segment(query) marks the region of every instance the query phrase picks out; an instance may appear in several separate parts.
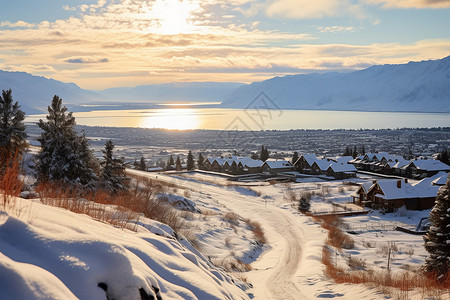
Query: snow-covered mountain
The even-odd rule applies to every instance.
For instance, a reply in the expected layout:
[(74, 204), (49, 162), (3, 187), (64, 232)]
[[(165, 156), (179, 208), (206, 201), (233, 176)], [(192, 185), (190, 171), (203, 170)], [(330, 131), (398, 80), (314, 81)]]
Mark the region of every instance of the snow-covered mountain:
[(67, 83), (39, 76), (34, 76), (30, 74), (22, 72), (15, 72), (1, 71), (0, 69), (0, 90), (12, 89), (12, 94), (14, 101), (18, 101), (22, 109), (28, 114), (47, 112), (47, 108), (51, 101), (54, 95), (60, 96), (65, 104), (74, 103), (78, 104), (87, 103), (91, 101), (101, 99), (102, 96), (94, 92), (82, 89), (73, 83)]
[(242, 83), (226, 82), (222, 83), (218, 82), (186, 82), (182, 83), (173, 83), (161, 84), (145, 85), (133, 87), (123, 87), (107, 89), (99, 92), (100, 93), (110, 100), (119, 100), (148, 101), (156, 102), (167, 101), (181, 101), (204, 102), (221, 102), (226, 99), (239, 87), (243, 85)]
[(51, 102), (54, 95), (58, 95), (63, 99), (63, 103), (68, 106), (71, 111), (78, 111), (86, 109), (78, 105), (87, 104), (105, 105), (97, 109), (112, 109), (107, 105), (120, 103), (122, 104), (114, 109), (122, 109), (141, 108), (146, 103), (170, 101), (205, 102), (221, 102), (230, 96), (242, 83), (197, 82), (179, 83), (174, 83), (147, 85), (132, 87), (121, 87), (108, 89), (100, 91), (92, 91), (83, 89), (73, 83), (67, 83), (39, 76), (34, 76), (30, 74), (22, 72), (9, 72), (0, 70), (0, 90), (12, 89), (13, 93), (13, 99), (19, 102), (22, 108), (27, 114), (46, 113), (47, 107)]
[(381, 111), (436, 112), (450, 112), (450, 56), (439, 60), (416, 62), (397, 65), (376, 65), (363, 70), (347, 73), (335, 73), (296, 75), (281, 77), (277, 77), (264, 81), (242, 86), (235, 91), (227, 100), (222, 103), (222, 107), (245, 108), (249, 106), (255, 106), (253, 101), (263, 92), (280, 108), (293, 109), (338, 110)]

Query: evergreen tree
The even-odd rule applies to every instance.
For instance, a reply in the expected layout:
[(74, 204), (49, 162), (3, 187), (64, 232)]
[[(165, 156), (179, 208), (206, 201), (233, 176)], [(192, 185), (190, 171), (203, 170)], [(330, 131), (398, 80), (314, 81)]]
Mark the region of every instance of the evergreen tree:
[(448, 150), (444, 149), (440, 154), (439, 152), (437, 159), (446, 164), (449, 165), (450, 161), (449, 162), (449, 157)]
[(143, 171), (146, 171), (147, 168), (146, 163), (144, 157), (141, 157), (139, 164), (139, 169)]
[(110, 140), (108, 140), (105, 145), (105, 150), (103, 150), (103, 160), (101, 164), (103, 168), (101, 173), (102, 177), (102, 187), (110, 191), (115, 194), (121, 190), (124, 190), (126, 187), (125, 183), (128, 179), (125, 174), (125, 168), (121, 159), (114, 158), (113, 155), (114, 143)]
[(361, 150), (361, 155), (365, 155), (366, 154), (365, 150), (365, 146), (363, 144)]
[(12, 156), (16, 155), (16, 154), (20, 156), (26, 146), (26, 139), (27, 135), (25, 131), (25, 126), (23, 122), (25, 117), (24, 113), (20, 108), (17, 101), (13, 104), (12, 93), (11, 89), (6, 91), (4, 89), (0, 98), (0, 172)]
[(433, 208), (430, 213), (429, 218), (431, 225), (427, 233), (424, 237), (425, 244), (425, 248), (430, 255), (426, 260), (424, 267), (425, 272), (437, 277), (438, 280), (444, 280), (449, 277), (450, 261), (450, 183), (450, 178), (448, 178), (446, 184), (440, 188)]
[(179, 156), (177, 156), (177, 159), (175, 165), (176, 165), (176, 169), (177, 171), (181, 171), (182, 169), (181, 161)]
[(204, 169), (204, 162), (205, 160), (201, 152), (200, 154), (199, 152), (199, 156), (197, 161), (197, 165), (198, 169)]
[(295, 151), (293, 154), (292, 161), (292, 165), (294, 165), (297, 161), (299, 157), (298, 152)]
[(195, 163), (193, 155), (191, 151), (188, 152), (187, 161), (187, 170), (193, 170), (194, 168)]
[(42, 130), (40, 137), (38, 139), (41, 145), (41, 150), (37, 156), (36, 169), (39, 181), (60, 181), (70, 186), (80, 185), (91, 188), (94, 188), (98, 179), (95, 170), (96, 163), (94, 159), (87, 140), (84, 134), (78, 136), (75, 130), (75, 120), (71, 112), (67, 113), (67, 108), (62, 105), (62, 99), (55, 95), (48, 109), (47, 121), (40, 120), (38, 125)]
[(355, 145), (351, 156), (354, 158), (356, 158), (358, 155), (357, 151), (357, 147)]
[(298, 209), (301, 211), (309, 211), (310, 209), (310, 200), (308, 198), (302, 197), (301, 197), (299, 201), (299, 204)]
[(167, 162), (166, 169), (169, 169), (167, 170), (171, 169), (171, 167), (175, 165), (175, 163), (172, 155), (170, 155), (170, 157), (168, 161)]
[(347, 146), (344, 153), (343, 152), (343, 156), (352, 156), (352, 151), (351, 151), (349, 146)]
[(261, 149), (260, 160), (265, 161), (269, 158), (269, 152), (267, 148), (268, 147), (264, 147), (264, 144)]

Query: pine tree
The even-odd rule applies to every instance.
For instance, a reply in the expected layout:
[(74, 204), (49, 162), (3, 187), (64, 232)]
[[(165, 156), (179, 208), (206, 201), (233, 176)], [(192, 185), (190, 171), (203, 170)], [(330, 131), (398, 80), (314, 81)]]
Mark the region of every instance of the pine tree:
[(197, 165), (198, 169), (204, 169), (204, 158), (202, 154), (203, 153), (199, 153), (199, 156), (197, 161)]
[(192, 152), (193, 151), (189, 151), (188, 153), (187, 160), (187, 170), (193, 170), (194, 168), (195, 163), (194, 158)]
[(302, 197), (301, 197), (299, 201), (299, 204), (298, 209), (301, 211), (309, 211), (310, 209), (311, 203), (310, 205), (310, 200), (308, 198)]
[(181, 161), (179, 156), (177, 156), (177, 159), (175, 165), (176, 165), (176, 169), (177, 171), (181, 171), (182, 169)]
[(343, 156), (352, 156), (352, 151), (351, 151), (349, 146), (347, 146), (344, 153), (343, 152)]
[(168, 161), (167, 162), (166, 169), (169, 170), (171, 169), (174, 164), (175, 166), (175, 163), (172, 155), (170, 155), (170, 157)]
[(122, 190), (125, 190), (126, 186), (125, 184), (128, 179), (125, 174), (125, 168), (121, 159), (114, 158), (113, 155), (114, 143), (110, 140), (108, 140), (105, 145), (105, 150), (103, 150), (103, 160), (101, 164), (103, 168), (101, 173), (102, 177), (102, 186), (114, 194)]
[(295, 151), (293, 154), (292, 161), (292, 165), (294, 165), (297, 161), (299, 157), (298, 152)]
[(366, 154), (365, 150), (365, 146), (363, 144), (361, 150), (361, 155), (365, 155)]
[(78, 136), (75, 130), (75, 120), (71, 112), (67, 113), (67, 108), (62, 105), (62, 99), (55, 95), (48, 109), (47, 121), (40, 120), (38, 125), (42, 130), (40, 137), (38, 139), (41, 145), (41, 151), (37, 154), (36, 169), (39, 181), (60, 181), (66, 184), (70, 187), (81, 185), (90, 188), (94, 188), (98, 179), (95, 168), (96, 163), (94, 159), (87, 140), (84, 134)]
[(450, 163), (449, 158), (448, 150), (444, 149), (440, 154), (439, 152), (437, 159), (444, 163), (448, 165)]
[(269, 158), (269, 152), (267, 148), (263, 145), (261, 149), (260, 160), (264, 162), (265, 161)]
[(450, 178), (448, 178), (446, 184), (440, 188), (433, 208), (430, 213), (429, 218), (431, 225), (427, 233), (424, 237), (425, 244), (425, 248), (430, 255), (426, 260), (424, 267), (424, 271), (429, 274), (437, 277), (438, 280), (444, 280), (449, 277), (450, 261)]
[(146, 163), (144, 157), (141, 157), (139, 164), (139, 170), (146, 171), (147, 167), (146, 168)]
[(355, 158), (358, 156), (357, 149), (357, 148), (355, 145), (352, 153), (352, 157)]
[(20, 156), (27, 145), (26, 140), (27, 136), (24, 123), (25, 113), (20, 108), (17, 101), (13, 104), (12, 93), (11, 89), (6, 91), (2, 90), (2, 96), (0, 96), (0, 171), (13, 156)]

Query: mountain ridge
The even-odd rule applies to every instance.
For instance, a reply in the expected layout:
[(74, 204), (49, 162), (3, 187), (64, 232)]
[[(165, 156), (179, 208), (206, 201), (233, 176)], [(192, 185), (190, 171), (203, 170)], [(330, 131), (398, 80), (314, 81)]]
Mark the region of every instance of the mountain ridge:
[(320, 73), (289, 75), (282, 77), (276, 77), (263, 81), (241, 86), (227, 99), (220, 105), (225, 108), (246, 108), (262, 91), (281, 109), (347, 110), (363, 111), (422, 112), (450, 112), (450, 56), (438, 60), (432, 60), (394, 65), (375, 65), (365, 69), (347, 73)]

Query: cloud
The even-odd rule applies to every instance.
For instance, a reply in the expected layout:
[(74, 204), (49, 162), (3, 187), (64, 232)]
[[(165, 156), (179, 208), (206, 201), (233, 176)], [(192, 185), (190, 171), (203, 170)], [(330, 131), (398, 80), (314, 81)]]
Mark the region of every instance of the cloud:
[(19, 21), (12, 23), (8, 21), (3, 21), (0, 23), (0, 27), (18, 28), (32, 28), (36, 26), (35, 24), (34, 24), (19, 20)]
[(438, 9), (443, 8), (450, 8), (450, 0), (366, 0), (367, 3), (372, 4), (381, 4), (385, 8), (415, 8), (419, 9), (428, 8)]
[(317, 0), (313, 1), (307, 0), (278, 0), (272, 2), (267, 8), (266, 12), (269, 17), (277, 17), (295, 19), (307, 19), (320, 18), (326, 16), (331, 16), (336, 14), (340, 5), (338, 0)]
[(355, 29), (355, 27), (351, 26), (319, 26), (318, 29), (320, 32), (324, 33), (331, 32), (329, 33), (342, 32), (353, 32)]
[[(303, 3), (309, 15), (322, 16), (350, 13), (349, 9), (332, 11), (330, 7), (341, 9), (346, 0), (319, 1), (325, 7), (319, 7), (312, 1), (275, 1), (237, 0), (233, 2), (222, 0), (191, 0), (189, 6), (181, 8), (194, 9), (185, 21), (190, 25), (188, 30), (177, 32), (177, 27), (169, 34), (160, 30), (161, 17), (152, 12), (154, 1), (123, 0), (119, 1), (96, 2), (95, 7), (77, 8), (79, 14), (52, 22), (44, 21), (32, 26), (24, 26), (10, 30), (5, 22), (0, 30), (0, 69), (19, 70), (50, 77), (67, 82), (74, 82), (85, 88), (99, 89), (116, 86), (132, 86), (143, 84), (182, 81), (228, 81), (247, 82), (296, 73), (356, 70), (373, 64), (394, 63), (404, 63), (411, 60), (434, 59), (446, 56), (450, 53), (450, 39), (421, 41), (409, 44), (374, 44), (370, 45), (324, 44), (315, 35), (298, 32), (288, 32), (267, 29), (266, 17), (250, 19), (239, 13), (238, 7), (247, 8), (268, 3), (265, 7), (259, 6), (259, 14), (265, 14), (268, 7), (273, 4), (273, 17), (277, 18), (289, 13), (287, 9)], [(356, 29), (350, 26), (323, 26), (315, 28), (323, 32), (349, 32)], [(293, 11), (291, 17), (304, 18), (303, 12)], [(277, 8), (276, 3), (286, 3), (286, 9)], [(233, 15), (233, 18), (221, 18), (226, 15)], [(174, 0), (173, 5), (177, 5), (179, 0)]]
[(90, 64), (95, 63), (104, 63), (109, 62), (109, 59), (107, 58), (101, 58), (83, 57), (80, 57), (76, 58), (68, 58), (63, 61), (69, 63), (74, 63), (78, 64), (78, 63), (82, 64), (86, 64), (86, 63)]

